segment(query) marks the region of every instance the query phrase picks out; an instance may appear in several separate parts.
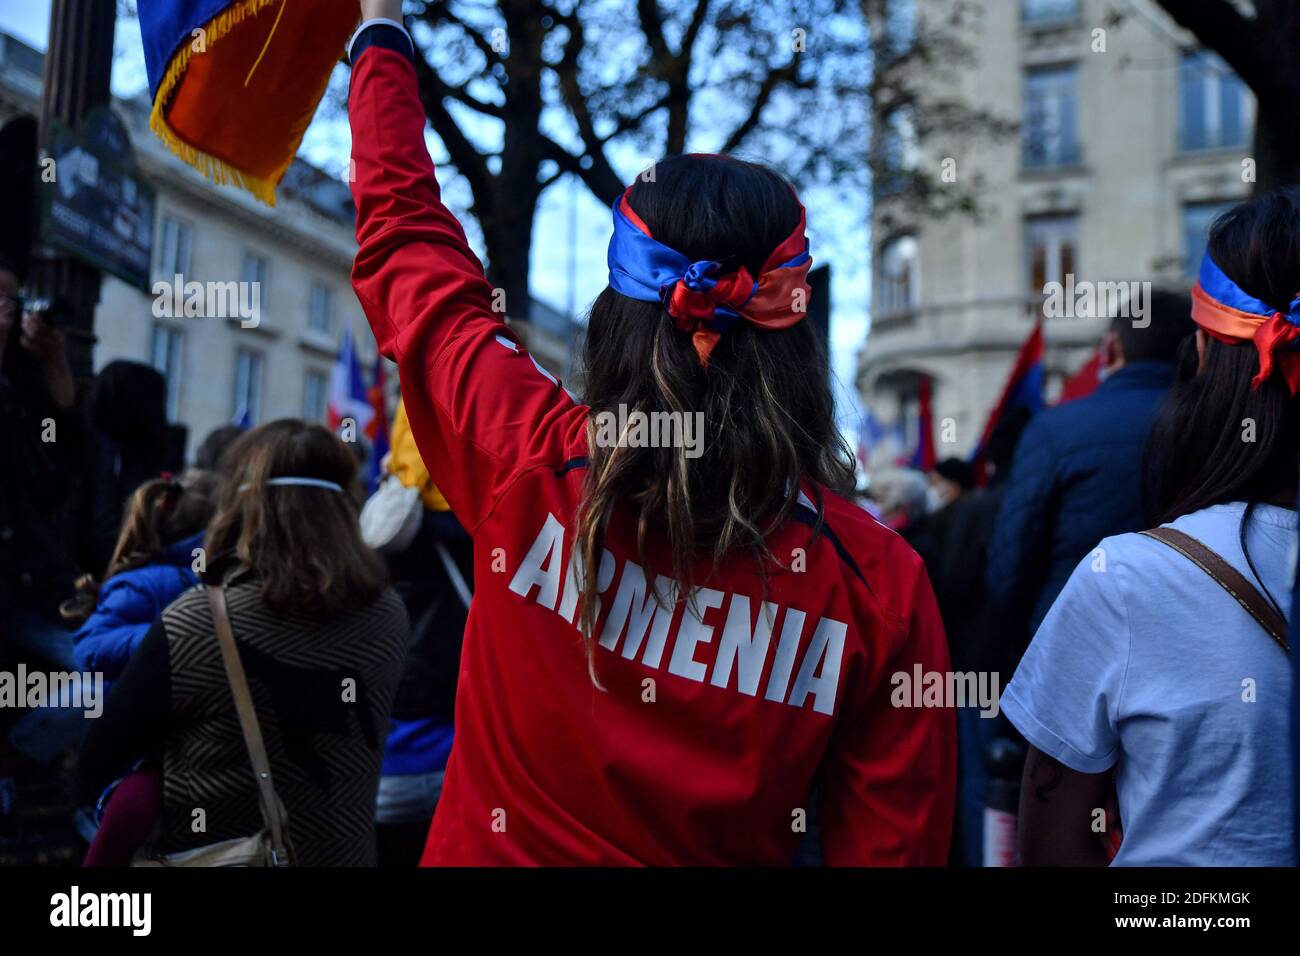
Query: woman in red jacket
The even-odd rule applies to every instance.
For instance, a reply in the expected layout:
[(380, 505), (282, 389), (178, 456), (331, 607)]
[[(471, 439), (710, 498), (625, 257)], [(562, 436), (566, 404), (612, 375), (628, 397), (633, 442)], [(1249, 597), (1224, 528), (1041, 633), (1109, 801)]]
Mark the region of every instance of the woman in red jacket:
[(424, 855), (424, 864), (780, 864), (792, 861), (816, 798), (825, 858), (835, 864), (941, 864), (947, 856), (954, 788), (954, 714), (942, 696), (898, 691), (949, 669), (944, 636), (922, 563), (903, 542), (844, 497), (853, 481), (852, 458), (835, 428), (825, 354), (805, 318), (808, 262), (803, 209), (788, 183), (764, 168), (724, 157), (686, 156), (660, 162), (615, 204), (609, 285), (592, 306), (585, 349), (586, 403), (578, 402), (522, 348), (500, 314), (522, 304), (501, 302), (440, 195), (427, 151), (411, 43), (400, 23), (400, 2), (364, 0), (365, 22), (353, 40), (350, 103), (359, 245), (352, 280), (383, 352), (398, 361), (409, 420), (421, 452), (458, 518), (474, 536), (476, 590), (464, 641), (453, 750)]

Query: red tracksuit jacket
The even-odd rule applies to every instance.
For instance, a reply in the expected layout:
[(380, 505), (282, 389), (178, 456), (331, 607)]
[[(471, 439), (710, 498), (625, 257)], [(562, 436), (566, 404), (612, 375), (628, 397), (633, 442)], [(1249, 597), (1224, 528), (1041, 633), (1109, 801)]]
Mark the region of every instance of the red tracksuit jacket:
[(943, 864), (949, 843), (955, 784), (955, 719), (951, 709), (891, 706), (892, 674), (949, 671), (944, 634), (923, 564), (903, 541), (851, 503), (827, 493), (824, 532), (811, 539), (809, 508), (772, 537), (771, 548), (805, 570), (775, 572), (761, 612), (761, 582), (750, 561), (736, 559), (697, 589), (695, 613), (681, 600), (663, 609), (648, 594), (653, 580), (670, 589), (668, 553), (654, 543), (642, 568), (628, 515), (611, 523), (598, 579), (602, 590), (595, 663), (605, 691), (592, 686), (578, 629), (570, 553), (587, 452), (584, 427), (589, 412), (531, 359), (494, 310), (493, 292), (458, 223), (442, 202), (424, 137), (425, 120), (412, 64), (396, 50), (372, 45), (356, 57), (350, 95), (358, 242), (353, 283), (383, 353), (397, 360), (409, 419), (422, 455), (455, 513), (475, 537), (475, 593), (465, 634), (455, 720), (456, 737), (423, 864), (788, 864), (796, 852), (811, 799), (818, 799), (824, 856), (830, 864)]

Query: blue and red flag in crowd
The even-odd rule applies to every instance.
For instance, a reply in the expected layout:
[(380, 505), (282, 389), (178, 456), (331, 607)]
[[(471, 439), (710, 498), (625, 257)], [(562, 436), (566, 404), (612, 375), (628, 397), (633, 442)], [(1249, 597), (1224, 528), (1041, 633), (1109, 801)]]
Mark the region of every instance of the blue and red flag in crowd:
[(1044, 379), (1042, 323), (1039, 319), (1021, 347), (999, 401), (991, 413), (971, 458), (979, 482), (983, 484), (985, 480), (986, 451), (989, 440), (999, 420), (1009, 409), (1019, 406), (1033, 414), (1042, 408)]
[(919, 407), (917, 444), (907, 464), (911, 467), (928, 473), (937, 462), (933, 436), (931, 398), (932, 384), (929, 376), (922, 376), (919, 383), (918, 391)]
[(367, 433), (375, 412), (365, 380), (362, 366), (356, 353), (354, 340), (350, 329), (345, 329), (332, 372), (327, 409), (327, 419), (330, 429), (337, 431), (346, 419), (351, 419), (358, 431)]
[(374, 380), (368, 394), (373, 413), (373, 417), (366, 427), (365, 432), (371, 443), (371, 455), (367, 468), (367, 486), (371, 493), (376, 492), (383, 475), (383, 460), (388, 454), (390, 449), (388, 415), (386, 408), (386, 383), (383, 357), (376, 356)]
[(1087, 363), (1066, 382), (1056, 404), (1062, 404), (1091, 394), (1098, 386), (1100, 382), (1100, 372), (1102, 365), (1102, 353), (1100, 347), (1093, 352)]

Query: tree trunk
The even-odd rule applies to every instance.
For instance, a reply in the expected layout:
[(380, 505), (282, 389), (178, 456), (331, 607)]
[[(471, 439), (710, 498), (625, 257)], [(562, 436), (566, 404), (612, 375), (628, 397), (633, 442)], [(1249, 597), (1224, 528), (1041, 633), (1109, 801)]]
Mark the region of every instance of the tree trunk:
[(1300, 123), (1296, 122), (1297, 102), (1281, 97), (1259, 99), (1254, 140), (1254, 157), (1256, 164), (1255, 195), (1262, 195), (1283, 186), (1300, 184)]
[(488, 262), (486, 271), (489, 281), (498, 292), (494, 299), (494, 307), (498, 304), (503, 305), (505, 315), (515, 321), (528, 321), (530, 253), (537, 197), (511, 197), (511, 202), (505, 204), (501, 214), (481, 222)]

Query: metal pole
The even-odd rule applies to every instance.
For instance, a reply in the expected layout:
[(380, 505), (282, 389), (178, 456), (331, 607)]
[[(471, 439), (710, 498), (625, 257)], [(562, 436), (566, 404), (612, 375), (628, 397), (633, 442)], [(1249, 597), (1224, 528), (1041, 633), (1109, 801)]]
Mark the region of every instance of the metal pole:
[[(45, 59), (38, 142), (44, 151), (51, 122), (56, 119), (69, 128), (78, 129), (90, 109), (110, 102), (110, 82), (113, 57), (116, 4), (110, 0), (52, 0), (48, 47)], [(79, 384), (85, 385), (93, 375), (94, 312), (100, 297), (101, 271), (42, 244), (38, 236), (29, 282), (37, 296), (61, 296), (71, 303), (73, 314), (72, 324), (67, 330), (69, 364)], [(53, 188), (53, 184), (40, 183), (37, 188)]]

